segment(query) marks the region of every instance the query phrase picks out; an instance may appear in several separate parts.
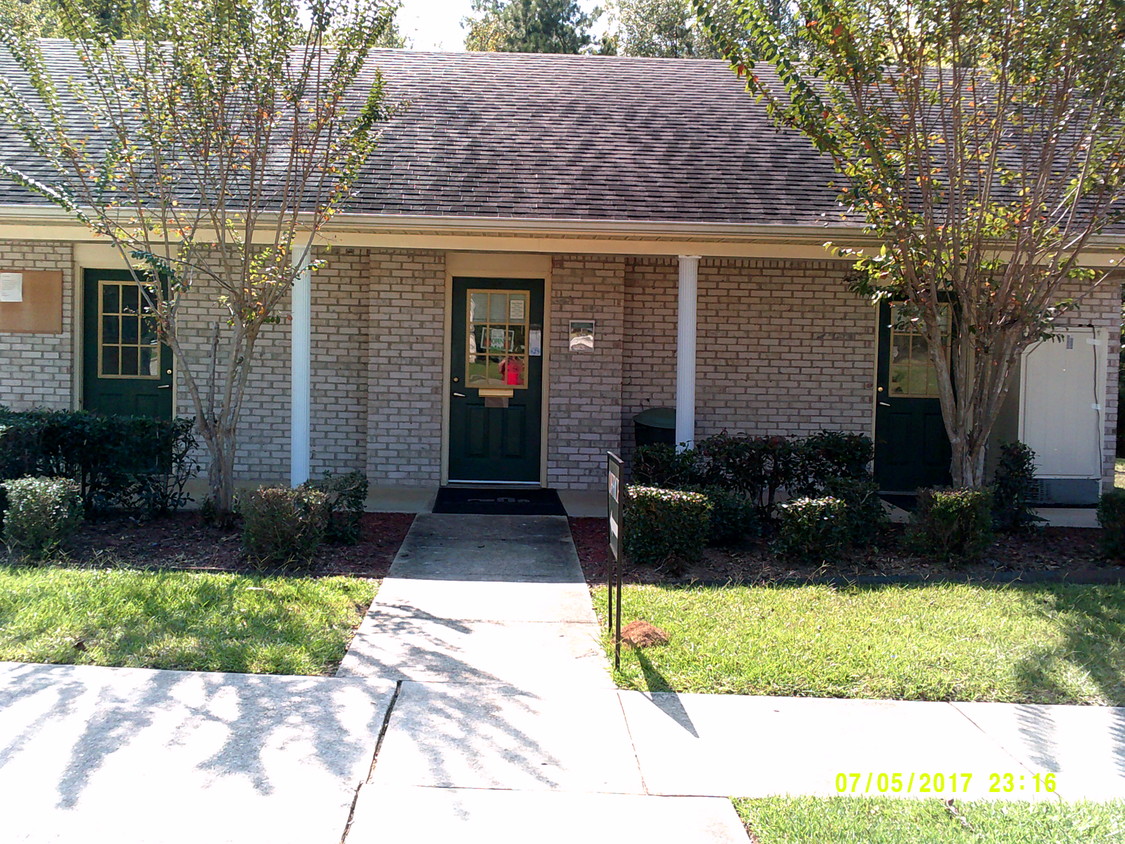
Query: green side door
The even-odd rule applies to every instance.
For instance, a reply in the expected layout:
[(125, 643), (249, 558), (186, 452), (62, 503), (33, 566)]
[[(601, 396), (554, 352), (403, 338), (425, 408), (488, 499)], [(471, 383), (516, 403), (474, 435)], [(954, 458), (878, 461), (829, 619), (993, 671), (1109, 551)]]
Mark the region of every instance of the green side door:
[(881, 303), (879, 315), (874, 473), (880, 489), (885, 492), (912, 493), (919, 488), (949, 485), (951, 450), (943, 422), (937, 385), (936, 370), (929, 358), (925, 343), (917, 332), (911, 331), (908, 324), (896, 323), (893, 311), (894, 303)]
[(466, 278), (453, 278), (449, 439), (449, 481), (539, 482), (540, 476), (542, 401), (542, 334), (544, 287), (543, 280)]
[(170, 349), (158, 341), (152, 320), (144, 315), (144, 306), (139, 288), (128, 271), (86, 270), (84, 274), (83, 361), (83, 409), (109, 415), (131, 415), (170, 419), (172, 415), (172, 358)]

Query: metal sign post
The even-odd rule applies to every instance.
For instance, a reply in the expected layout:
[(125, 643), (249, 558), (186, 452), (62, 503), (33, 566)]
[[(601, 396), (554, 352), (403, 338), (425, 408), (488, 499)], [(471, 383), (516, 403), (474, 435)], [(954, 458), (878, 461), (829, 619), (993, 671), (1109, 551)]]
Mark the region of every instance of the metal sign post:
[(623, 504), (625, 496), (625, 487), (623, 477), (623, 460), (613, 452), (607, 452), (609, 547), (609, 553), (607, 561), (608, 627), (613, 632), (615, 649), (614, 664), (615, 670), (620, 668), (622, 571), (621, 532)]

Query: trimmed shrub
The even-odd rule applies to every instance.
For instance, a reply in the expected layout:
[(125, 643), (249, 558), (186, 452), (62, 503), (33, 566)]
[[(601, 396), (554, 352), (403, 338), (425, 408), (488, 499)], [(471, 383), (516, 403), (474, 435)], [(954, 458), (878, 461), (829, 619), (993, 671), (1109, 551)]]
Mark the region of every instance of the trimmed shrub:
[(757, 535), (759, 531), (759, 522), (756, 502), (744, 493), (719, 486), (709, 486), (688, 490), (699, 492), (705, 496), (711, 505), (707, 544), (720, 546), (735, 544), (752, 535)]
[(800, 498), (781, 504), (778, 508), (778, 536), (774, 544), (775, 551), (784, 556), (807, 560), (826, 561), (836, 556), (850, 545), (851, 529), (847, 503), (840, 499), (830, 496), (819, 498)]
[(860, 546), (870, 545), (876, 538), (880, 529), (887, 525), (889, 521), (886, 511), (878, 494), (878, 484), (869, 478), (836, 477), (827, 479), (825, 488), (829, 496), (842, 500), (846, 504), (849, 537), (852, 544)]
[(82, 522), (83, 516), (80, 492), (77, 482), (64, 478), (30, 477), (5, 481), (3, 485), (7, 500), (4, 528), (5, 543), (11, 552), (34, 559), (44, 559), (72, 536)]
[(105, 416), (84, 411), (38, 411), (16, 412), (0, 408), (0, 480), (34, 476), (65, 477), (78, 482), (86, 512), (116, 507), (147, 516), (178, 509), (188, 500), (183, 489), (198, 468), (190, 456), (198, 443), (193, 434), (193, 419), (162, 420), (145, 417)]
[(353, 471), (338, 475), (327, 472), (321, 480), (307, 482), (306, 486), (326, 494), (327, 520), (324, 539), (330, 543), (343, 544), (355, 544), (359, 541), (361, 530), (361, 518), (364, 512), (369, 485), (365, 473), (358, 471)]
[(871, 477), (867, 467), (873, 455), (873, 442), (866, 436), (839, 432), (823, 431), (805, 438), (759, 437), (721, 433), (698, 441), (695, 449), (677, 453), (671, 445), (651, 445), (638, 448), (633, 467), (633, 480), (640, 485), (671, 489), (705, 489), (720, 488), (741, 494), (757, 505), (759, 521), (774, 517), (779, 490), (786, 489), (790, 496), (814, 498), (832, 494), (829, 485), (837, 478), (868, 482)]
[(918, 495), (917, 509), (914, 515), (914, 525), (908, 534), (908, 544), (918, 553), (931, 557), (954, 561), (976, 559), (992, 544), (992, 496), (990, 490), (964, 489), (954, 490), (920, 489)]
[(1103, 530), (1102, 539), (1102, 548), (1108, 558), (1118, 560), (1125, 559), (1125, 489), (1113, 489), (1101, 496), (1097, 510), (1097, 519)]
[(834, 479), (870, 480), (868, 466), (873, 458), (874, 448), (872, 440), (865, 435), (828, 431), (821, 432), (795, 441), (795, 454), (792, 476), (786, 487), (795, 496), (814, 497), (833, 494), (827, 488)]
[(691, 486), (701, 485), (703, 481), (696, 465), (697, 455), (692, 449), (678, 452), (674, 446), (666, 444), (652, 444), (638, 447), (635, 453), (632, 469), (632, 478), (637, 485), (668, 489), (680, 489)]
[(991, 488), (993, 497), (992, 511), (995, 528), (1006, 532), (1030, 528), (1045, 520), (1036, 514), (1031, 503), (1036, 493), (1035, 462), (1036, 455), (1033, 449), (1020, 441), (1001, 444), (999, 458)]
[(635, 562), (656, 565), (671, 573), (680, 573), (687, 564), (698, 561), (708, 536), (712, 504), (703, 493), (630, 485), (628, 489), (627, 505), (624, 515), (624, 551)]
[(289, 565), (305, 565), (309, 563), (325, 535), (328, 517), (327, 495), (322, 491), (305, 487), (292, 488), (260, 488), (242, 500), (241, 509), (243, 520), (243, 546), (249, 558), (258, 564)]

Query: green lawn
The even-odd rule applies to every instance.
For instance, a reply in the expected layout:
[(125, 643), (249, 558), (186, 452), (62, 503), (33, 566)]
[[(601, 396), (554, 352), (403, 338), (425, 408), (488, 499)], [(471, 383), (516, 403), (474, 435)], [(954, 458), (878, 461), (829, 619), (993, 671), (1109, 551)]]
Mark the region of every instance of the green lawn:
[[(1125, 705), (1125, 586), (996, 587), (949, 584), (945, 585), (834, 588), (830, 586), (758, 587), (699, 587), (627, 586), (623, 602), (623, 622), (643, 618), (670, 633), (670, 645), (636, 651), (624, 647), (617, 683), (624, 688), (664, 691), (921, 700), (991, 701)], [(595, 589), (595, 602), (604, 619), (605, 589)]]
[(812, 844), (852, 842), (867, 844), (958, 844), (1025, 844), (1029, 842), (1070, 842), (1086, 844), (1108, 844), (1125, 840), (1125, 803), (989, 802), (954, 802), (949, 808), (940, 801), (881, 798), (798, 798), (738, 799), (733, 803), (757, 844)]
[(333, 673), (377, 588), (376, 582), (342, 577), (321, 579), (200, 573), (0, 567), (0, 660), (234, 672), (318, 675)]

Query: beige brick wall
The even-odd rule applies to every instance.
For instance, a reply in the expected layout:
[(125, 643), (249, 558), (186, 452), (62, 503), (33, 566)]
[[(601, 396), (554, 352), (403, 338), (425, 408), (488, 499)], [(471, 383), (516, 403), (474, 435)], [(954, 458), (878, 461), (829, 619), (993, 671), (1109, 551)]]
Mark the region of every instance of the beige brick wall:
[(784, 262), (759, 260), (701, 261), (699, 277), (699, 358), (697, 364), (697, 431), (702, 437), (725, 430), (767, 435), (804, 435), (827, 429), (870, 434), (875, 353), (875, 321), (871, 304), (847, 290), (840, 263), (827, 261)]
[(318, 252), (317, 257), (327, 263), (312, 276), (311, 391), (311, 473), (314, 478), (325, 472), (367, 471), (369, 328), (380, 324), (370, 314), (371, 256), (367, 249), (340, 248)]
[[(843, 280), (844, 269), (836, 262), (747, 259), (706, 259), (700, 262), (698, 294), (697, 433), (700, 438), (726, 430), (732, 433), (803, 435), (827, 428), (865, 433), (871, 430), (871, 395), (875, 352), (873, 311), (866, 301), (848, 292)], [(633, 444), (633, 415), (647, 408), (675, 405), (677, 259), (631, 259), (626, 273), (625, 340), (622, 418), (624, 447), (631, 452)]]
[(676, 371), (678, 262), (676, 258), (629, 258), (626, 263), (624, 282), (625, 287), (622, 396), (621, 418), (623, 458), (631, 459), (634, 442), (633, 416), (650, 407), (675, 407)]
[[(373, 485), (435, 486), (440, 478), (446, 283), (444, 253), (435, 251), (336, 249), (321, 254), (328, 264), (313, 277), (312, 473), (365, 468)], [(827, 428), (869, 433), (875, 348), (873, 308), (845, 288), (842, 265), (828, 261), (732, 260), (704, 259), (699, 274), (698, 433), (804, 434)], [(677, 259), (669, 258), (558, 255), (553, 261), (550, 313), (550, 352), (547, 460), (549, 485), (560, 488), (597, 488), (603, 484), (604, 452), (614, 447), (631, 452), (634, 414), (649, 407), (674, 405), (675, 384)], [(72, 406), (74, 270), (71, 244), (0, 241), (0, 268), (57, 269), (65, 274), (64, 332), (57, 335), (0, 334), (0, 402), (13, 408)], [(290, 323), (266, 327), (257, 350), (241, 426), (238, 469), (241, 478), (286, 481), (289, 473)], [(1119, 326), (1119, 288), (1109, 283), (1085, 299), (1080, 311), (1065, 318), (1068, 325), (1092, 325), (1109, 331), (1104, 480), (1112, 484), (1118, 360), (1113, 342)], [(195, 371), (206, 371), (212, 326), (226, 333), (224, 312), (214, 303), (214, 289), (195, 289), (180, 318)], [(567, 325), (572, 318), (597, 321), (597, 344), (591, 352), (570, 352)], [(191, 414), (190, 401), (180, 388), (178, 413)]]
[[(263, 326), (255, 346), (237, 434), (236, 471), (237, 479), (265, 482), (287, 482), (289, 477), (290, 361), (290, 327), (287, 320), (289, 302), (287, 297), (275, 312), (283, 318), (279, 324)], [(181, 302), (178, 318), (180, 340), (190, 371), (207, 403), (209, 374), (214, 357), (211, 344), (217, 329), (219, 338), (214, 400), (219, 401), (226, 369), (227, 343), (233, 330), (227, 323), (229, 314), (217, 301), (221, 289), (204, 277), (198, 277)], [(185, 385), (184, 366), (176, 364), (176, 414), (184, 416), (195, 416), (195, 407)], [(206, 452), (201, 446), (199, 458), (204, 478), (206, 474)], [(224, 272), (237, 273), (237, 267), (231, 264)]]
[(369, 327), (370, 336), (368, 368), (367, 471), (370, 482), (378, 486), (436, 486), (440, 480), (442, 421), (441, 417), (444, 355), (445, 261), (442, 251), (374, 251), (371, 256)]
[[(553, 261), (550, 312), (551, 327), (550, 346), (548, 456), (548, 486), (564, 489), (596, 487), (604, 483), (606, 450), (620, 448), (620, 412), (623, 366), (624, 295), (625, 261), (621, 258), (582, 256), (556, 256)], [(595, 345), (592, 350), (574, 351), (569, 350), (569, 320), (595, 320)]]
[(62, 333), (56, 334), (29, 334), (0, 332), (0, 404), (18, 410), (35, 408), (68, 409), (73, 405), (74, 343), (74, 264), (73, 249), (71, 243), (49, 242), (0, 241), (0, 271), (61, 271), (63, 275)]

